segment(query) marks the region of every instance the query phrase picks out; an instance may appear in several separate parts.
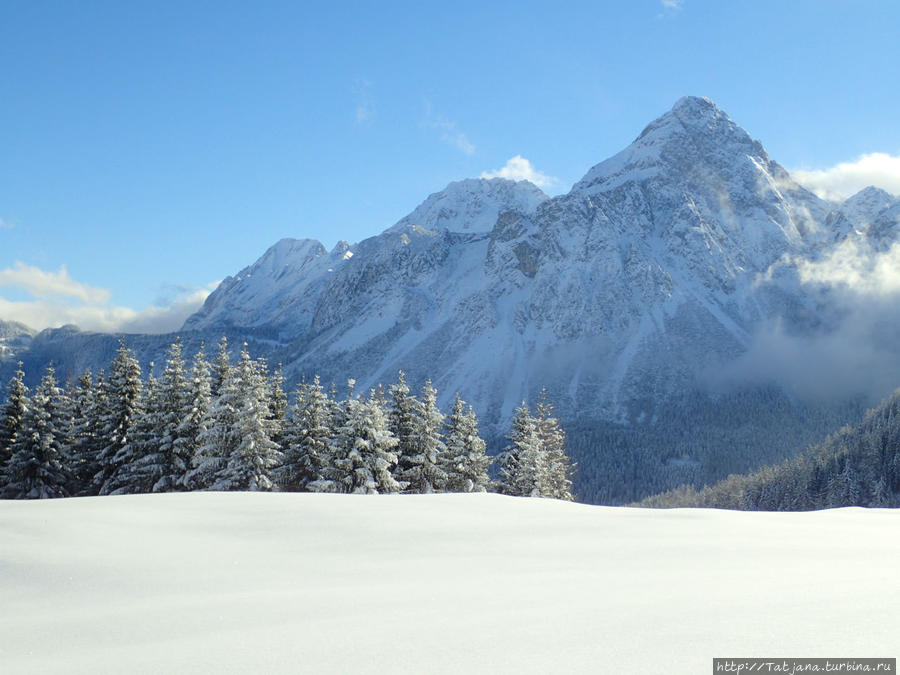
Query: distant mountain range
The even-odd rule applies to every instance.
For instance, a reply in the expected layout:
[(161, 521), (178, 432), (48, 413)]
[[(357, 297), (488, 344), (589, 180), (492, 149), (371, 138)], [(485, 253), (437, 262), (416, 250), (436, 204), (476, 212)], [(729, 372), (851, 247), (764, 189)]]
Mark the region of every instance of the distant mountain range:
[[(824, 329), (834, 318), (825, 289), (806, 283), (804, 264), (825, 260), (847, 241), (876, 252), (890, 249), (900, 230), (900, 201), (882, 190), (870, 187), (841, 204), (826, 202), (799, 185), (764, 149), (709, 99), (685, 97), (647, 127), (628, 148), (592, 168), (568, 193), (551, 199), (532, 184), (501, 179), (463, 180), (429, 197), (409, 215), (379, 235), (354, 244), (340, 243), (331, 252), (315, 240), (282, 239), (251, 265), (223, 282), (180, 332), (189, 354), (204, 341), (210, 350), (223, 333), (234, 342), (248, 340), (252, 353), (282, 363), (289, 383), (318, 372), (325, 382), (355, 378), (360, 390), (393, 381), (401, 368), (413, 384), (431, 378), (445, 405), (458, 390), (478, 411), (488, 436), (502, 432), (516, 405), (546, 386), (562, 417), (576, 428), (638, 428), (663, 420), (674, 402), (712, 390), (711, 406), (722, 393), (723, 377), (752, 347), (758, 333), (769, 325), (799, 336)], [(32, 380), (51, 359), (63, 376), (107, 365), (115, 348), (115, 336), (84, 333), (70, 327), (22, 337), (14, 355), (25, 360)], [(143, 363), (160, 362), (170, 336), (128, 336)], [(798, 440), (831, 431), (811, 427)]]

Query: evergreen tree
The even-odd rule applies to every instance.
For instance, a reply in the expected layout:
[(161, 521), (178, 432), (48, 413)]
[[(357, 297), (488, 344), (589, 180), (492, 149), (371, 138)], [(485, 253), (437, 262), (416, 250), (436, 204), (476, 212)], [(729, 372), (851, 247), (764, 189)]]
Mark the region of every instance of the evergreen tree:
[(140, 410), (142, 387), (140, 367), (132, 351), (127, 348), (123, 338), (112, 364), (106, 391), (106, 413), (102, 422), (101, 438), (102, 448), (98, 454), (98, 470), (93, 479), (94, 489), (101, 494), (105, 494), (104, 487), (109, 479), (115, 474), (120, 465), (117, 457), (128, 442), (132, 425)]
[(446, 490), (452, 492), (485, 492), (489, 485), (488, 469), (490, 461), (486, 454), (486, 442), (479, 437), (476, 415), (470, 406), (464, 411), (464, 403), (457, 392), (447, 427), (446, 436), (446, 450), (443, 456), (442, 466), (447, 476)]
[(217, 398), (220, 394), (224, 384), (229, 378), (231, 369), (227, 338), (223, 335), (219, 344), (219, 351), (211, 367), (211, 394), (213, 398)]
[(544, 480), (545, 476), (543, 452), (534, 419), (524, 400), (516, 411), (508, 438), (509, 444), (498, 458), (500, 480), (498, 486), (501, 492), (512, 495), (541, 497), (544, 493)]
[(181, 483), (187, 489), (191, 490), (197, 487), (191, 479), (192, 473), (197, 464), (202, 445), (201, 439), (206, 432), (209, 419), (209, 413), (213, 402), (211, 396), (210, 366), (206, 359), (203, 347), (194, 355), (188, 386), (188, 397), (189, 411), (182, 421), (179, 430), (179, 436), (184, 442), (184, 456), (191, 458), (181, 478)]
[(287, 490), (333, 491), (333, 485), (325, 476), (331, 462), (332, 412), (328, 397), (321, 386), (318, 375), (314, 377), (313, 384), (302, 384), (298, 389), (294, 406), (292, 406), (286, 427), (283, 465), (278, 473), (280, 485)]
[(280, 448), (271, 438), (272, 430), (268, 389), (265, 374), (257, 362), (251, 361), (245, 344), (241, 354), (241, 359), (235, 370), (242, 396), (236, 409), (235, 422), (232, 432), (232, 450), (223, 469), (216, 477), (214, 489), (233, 490), (266, 491), (275, 489), (274, 472), (281, 462)]
[(149, 493), (165, 470), (165, 453), (161, 450), (163, 414), (159, 383), (153, 375), (153, 365), (151, 362), (146, 385), (141, 387), (141, 396), (127, 436), (127, 441), (114, 458), (115, 469), (102, 488), (101, 494), (105, 495)]
[(398, 458), (397, 475), (404, 475), (413, 469), (412, 458), (416, 453), (413, 437), (417, 403), (415, 397), (410, 396), (410, 390), (405, 381), (404, 373), (401, 369), (398, 373), (398, 381), (389, 388), (391, 403), (388, 415), (389, 430), (397, 438), (398, 442), (395, 452)]
[(238, 439), (235, 433), (238, 413), (243, 401), (244, 394), (241, 381), (234, 369), (229, 366), (227, 378), (219, 384), (218, 395), (212, 398), (209, 408), (201, 423), (202, 428), (198, 436), (199, 448), (193, 459), (192, 468), (188, 475), (188, 483), (195, 489), (225, 489), (216, 486), (219, 475), (225, 470), (229, 459), (237, 450)]
[(69, 464), (74, 483), (70, 492), (75, 495), (84, 494), (88, 489), (96, 469), (96, 462), (89, 459), (96, 456), (96, 450), (92, 443), (95, 430), (94, 418), (96, 403), (96, 391), (91, 371), (87, 370), (78, 379), (70, 395), (72, 403), (72, 422), (70, 438)]
[(443, 489), (447, 480), (447, 473), (441, 468), (442, 458), (446, 449), (441, 434), (444, 417), (438, 408), (436, 402), (437, 393), (430, 381), (426, 381), (422, 389), (421, 400), (413, 407), (412, 427), (409, 442), (408, 468), (401, 474), (401, 478), (408, 483), (407, 491), (424, 494), (429, 494)]
[[(101, 486), (94, 480), (101, 469), (100, 457), (102, 450), (106, 447), (105, 426), (110, 415), (109, 400), (109, 389), (104, 370), (101, 370), (84, 403), (80, 420), (76, 424), (75, 436), (71, 453), (72, 465), (79, 488), (78, 495), (97, 495)], [(79, 387), (90, 383), (83, 380)]]
[(553, 415), (554, 410), (548, 399), (547, 391), (543, 389), (535, 409), (535, 420), (537, 435), (543, 450), (543, 469), (546, 475), (542, 481), (543, 496), (572, 501), (572, 475), (574, 468), (565, 450), (566, 436), (558, 421)]
[(158, 421), (157, 433), (160, 438), (158, 451), (161, 455), (158, 464), (159, 470), (152, 488), (152, 492), (165, 492), (185, 489), (185, 477), (190, 469), (194, 450), (194, 440), (191, 429), (185, 427), (185, 423), (192, 415), (193, 402), (180, 340), (176, 340), (168, 350), (166, 364), (159, 383)]
[(6, 400), (0, 410), (0, 493), (7, 482), (6, 468), (12, 455), (14, 446), (24, 431), (24, 419), (29, 400), (28, 396), (29, 392), (27, 387), (24, 383), (24, 372), (22, 362), (18, 362), (16, 373), (8, 383)]
[(7, 465), (7, 482), (2, 495), (7, 498), (24, 499), (52, 498), (69, 496), (68, 487), (72, 481), (66, 466), (66, 459), (60, 440), (60, 431), (64, 423), (60, 417), (60, 391), (51, 365), (25, 408), (21, 433), (17, 435), (12, 449), (13, 453)]
[(282, 365), (280, 363), (273, 373), (270, 379), (269, 397), (270, 417), (272, 425), (272, 439), (278, 446), (283, 448), (285, 444), (285, 433), (287, 426), (287, 418), (288, 398), (284, 390), (284, 378)]
[(336, 434), (333, 466), (328, 477), (336, 483), (337, 491), (358, 494), (370, 494), (399, 492), (405, 485), (394, 478), (392, 471), (397, 466), (397, 457), (394, 451), (398, 442), (388, 427), (387, 414), (374, 400), (363, 400), (351, 397), (347, 399), (343, 424)]

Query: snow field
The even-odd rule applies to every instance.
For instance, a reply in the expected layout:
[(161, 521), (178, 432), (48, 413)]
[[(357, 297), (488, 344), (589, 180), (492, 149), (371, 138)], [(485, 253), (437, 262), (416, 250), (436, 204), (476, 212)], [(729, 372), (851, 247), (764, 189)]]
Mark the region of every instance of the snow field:
[(900, 511), (852, 508), (810, 513), (745, 513), (705, 510), (662, 511), (588, 506), (557, 501), (475, 494), (357, 496), (320, 494), (190, 493), (0, 503), (0, 672), (236, 672), (413, 673), (470, 672), (709, 673), (713, 656), (892, 657), (900, 653)]

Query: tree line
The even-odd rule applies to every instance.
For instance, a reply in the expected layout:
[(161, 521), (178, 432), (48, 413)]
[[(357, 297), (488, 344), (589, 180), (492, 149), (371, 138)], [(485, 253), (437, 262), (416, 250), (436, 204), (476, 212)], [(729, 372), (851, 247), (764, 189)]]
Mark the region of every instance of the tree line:
[(494, 458), (488, 457), (474, 411), (456, 394), (449, 416), (439, 410), (436, 389), (427, 381), (418, 396), (412, 395), (402, 372), (387, 390), (380, 386), (363, 395), (356, 394), (354, 380), (348, 380), (346, 398), (339, 399), (334, 385), (326, 392), (317, 376), (300, 384), (289, 401), (280, 367), (270, 373), (264, 359), (252, 359), (245, 344), (234, 364), (223, 336), (217, 355), (209, 361), (202, 347), (187, 364), (179, 340), (169, 347), (161, 375), (154, 377), (152, 363), (145, 379), (134, 353), (122, 341), (108, 370), (95, 378), (89, 370), (63, 388), (58, 383), (51, 365), (33, 392), (26, 386), (21, 362), (7, 387), (6, 399), (0, 410), (0, 497), (14, 499), (204, 490), (295, 491), (353, 493), (499, 492), (512, 495), (572, 499), (572, 465), (565, 451), (566, 437), (544, 392), (532, 413), (524, 401), (516, 411), (504, 450)]

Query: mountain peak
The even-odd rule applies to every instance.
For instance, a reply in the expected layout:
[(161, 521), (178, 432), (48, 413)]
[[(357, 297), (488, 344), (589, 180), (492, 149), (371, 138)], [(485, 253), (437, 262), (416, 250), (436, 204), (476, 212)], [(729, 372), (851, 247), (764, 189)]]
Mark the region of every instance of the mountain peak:
[(676, 114), (697, 116), (704, 115), (715, 115), (722, 112), (711, 99), (706, 97), (690, 96), (685, 96), (676, 101), (672, 108), (671, 112)]
[(770, 161), (762, 145), (753, 139), (709, 98), (687, 96), (678, 100), (671, 109), (647, 125), (633, 143), (615, 156), (593, 167), (575, 187), (572, 191), (595, 193), (615, 189), (627, 181), (641, 181), (665, 174), (684, 176), (696, 171), (700, 165), (705, 165), (704, 173), (716, 173), (719, 169), (729, 172), (751, 161), (759, 166), (768, 166)]
[(411, 213), (402, 219), (391, 229), (396, 230), (414, 226), (433, 231), (445, 230), (455, 232), (488, 232), (492, 230), (499, 214), (504, 211), (533, 212), (539, 204), (549, 198), (542, 190), (527, 180), (516, 181), (504, 178), (476, 178), (452, 182), (441, 191), (432, 194)]

